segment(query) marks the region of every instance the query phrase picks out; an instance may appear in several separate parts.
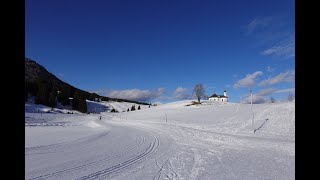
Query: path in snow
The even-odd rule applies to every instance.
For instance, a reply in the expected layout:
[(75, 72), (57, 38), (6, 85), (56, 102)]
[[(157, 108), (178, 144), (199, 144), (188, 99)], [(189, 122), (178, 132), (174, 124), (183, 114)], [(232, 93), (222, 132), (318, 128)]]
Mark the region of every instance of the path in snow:
[(97, 179), (110, 177), (120, 171), (134, 169), (136, 164), (145, 160), (158, 149), (160, 142), (159, 138), (149, 132), (128, 127), (114, 125), (102, 122), (97, 122), (109, 127), (108, 131), (103, 131), (97, 134), (82, 138), (66, 142), (40, 146), (30, 147), (25, 149), (26, 171), (26, 179)]
[[(111, 115), (107, 113), (102, 114), (102, 121), (97, 120), (100, 115), (71, 115), (71, 119), (79, 116), (79, 119), (69, 120), (57, 118), (51, 122), (49, 117), (47, 124), (55, 124), (59, 121), (66, 126), (46, 126), (34, 120), (25, 120), (40, 126), (26, 126), (28, 134), (28, 146), (25, 150), (26, 164), (26, 179), (158, 179), (273, 179), (295, 179), (294, 173), (295, 169), (294, 133), (294, 122), (291, 105), (260, 105), (255, 107), (256, 118), (269, 119), (254, 135), (252, 130), (250, 105), (227, 105), (195, 107), (182, 107), (178, 104), (132, 112), (115, 114)], [(93, 130), (87, 130), (90, 134), (85, 136), (78, 132), (80, 138), (71, 138), (67, 141), (59, 142), (53, 138), (59, 135), (49, 134), (40, 144), (29, 140), (36, 135), (45, 135), (45, 130), (56, 131), (55, 127), (59, 129), (60, 136), (72, 135), (68, 131), (73, 130), (72, 134), (85, 127)], [(257, 127), (261, 126), (262, 121), (257, 120)], [(164, 115), (169, 115), (167, 124)], [(48, 139), (52, 136), (53, 140)], [(49, 140), (46, 144), (45, 139)]]

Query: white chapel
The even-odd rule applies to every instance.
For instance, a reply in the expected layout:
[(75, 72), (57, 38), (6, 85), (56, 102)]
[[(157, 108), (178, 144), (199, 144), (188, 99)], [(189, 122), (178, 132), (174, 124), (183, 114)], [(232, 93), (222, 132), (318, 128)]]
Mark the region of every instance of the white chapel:
[(217, 101), (228, 102), (228, 98), (226, 90), (224, 90), (224, 94), (222, 95), (218, 95), (214, 93), (213, 95), (209, 97), (209, 100), (213, 101)]

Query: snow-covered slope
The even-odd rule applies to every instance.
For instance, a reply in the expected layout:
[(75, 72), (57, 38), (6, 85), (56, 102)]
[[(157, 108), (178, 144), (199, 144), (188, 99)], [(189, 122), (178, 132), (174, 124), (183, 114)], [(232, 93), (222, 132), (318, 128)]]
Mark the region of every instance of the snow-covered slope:
[(191, 103), (188, 101), (181, 101), (179, 102), (169, 103), (165, 105), (158, 106), (139, 113), (139, 112), (128, 114), (128, 118), (135, 120), (143, 120), (151, 122), (156, 122), (163, 123), (167, 118), (167, 122), (173, 124), (182, 124), (194, 128), (198, 127), (202, 129), (233, 134), (250, 134), (253, 132), (252, 123), (252, 118), (254, 123), (254, 129), (258, 129), (265, 121), (265, 124), (257, 132), (256, 136), (262, 135), (265, 136), (285, 136), (294, 140), (295, 130), (295, 103), (283, 103), (261, 104), (254, 104), (251, 111), (251, 104), (227, 103), (222, 103), (205, 101), (200, 105), (185, 106)]
[(89, 108), (103, 105), (117, 109), (121, 113), (79, 114), (30, 113), (33, 111), (26, 111), (26, 157), (26, 179), (295, 179), (295, 102), (289, 102), (262, 104), (254, 104), (251, 111), (251, 104), (225, 103), (213, 103), (207, 100), (200, 105), (185, 106), (191, 101), (180, 101), (151, 107), (141, 105), (141, 110), (122, 112), (131, 107), (131, 103), (109, 102), (98, 103)]
[(106, 106), (111, 108), (111, 109), (113, 108), (117, 110), (119, 112), (127, 111), (127, 109), (131, 110), (131, 107), (134, 106), (135, 106), (136, 111), (137, 110), (139, 105), (141, 109), (145, 109), (149, 107), (149, 105), (145, 105), (133, 103), (125, 102), (121, 102), (109, 101), (107, 102), (104, 101), (100, 102), (100, 103)]
[[(109, 112), (113, 109), (117, 110), (119, 112), (127, 111), (128, 107), (130, 110), (132, 106), (136, 106), (135, 107), (137, 111), (139, 105), (141, 109), (149, 108), (149, 105), (145, 105), (133, 103), (126, 102), (106, 101), (97, 102), (88, 100), (86, 100), (87, 104), (87, 112), (90, 113), (96, 113)], [(25, 112), (36, 113), (79, 113), (77, 114), (81, 113), (75, 110), (72, 110), (72, 107), (68, 106), (62, 106), (61, 103), (58, 103), (57, 107), (53, 109), (50, 107), (39, 104), (34, 104), (34, 97), (31, 97), (28, 102), (25, 103)]]

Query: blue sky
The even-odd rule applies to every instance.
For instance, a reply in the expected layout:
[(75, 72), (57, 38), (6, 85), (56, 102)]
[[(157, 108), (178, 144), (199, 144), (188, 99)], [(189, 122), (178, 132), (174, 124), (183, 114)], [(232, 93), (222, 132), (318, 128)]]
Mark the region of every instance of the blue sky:
[(26, 0), (25, 29), (25, 56), (34, 60), (62, 80), (78, 88), (105, 96), (116, 97), (152, 102), (168, 102), (185, 99), (190, 99), (193, 86), (198, 83), (202, 83), (205, 87), (206, 94), (210, 96), (214, 93), (221, 94), (226, 89), (231, 102), (245, 101), (249, 89), (253, 89), (254, 97), (256, 102), (263, 102), (273, 97), (277, 100), (285, 99), (290, 92), (294, 94), (295, 86), (295, 13), (294, 1), (278, 0), (207, 1), (149, 0), (150, 1), (130, 0), (70, 0), (66, 1), (58, 0)]

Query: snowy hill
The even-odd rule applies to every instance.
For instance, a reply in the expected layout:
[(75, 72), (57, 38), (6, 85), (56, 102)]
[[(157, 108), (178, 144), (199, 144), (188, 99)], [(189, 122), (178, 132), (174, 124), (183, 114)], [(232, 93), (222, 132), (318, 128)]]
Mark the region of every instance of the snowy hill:
[(133, 105), (134, 107), (135, 105), (136, 111), (139, 105), (141, 109), (144, 109), (149, 107), (149, 105), (144, 105), (135, 103), (127, 102), (108, 101), (95, 102), (93, 101), (87, 100), (87, 105), (88, 109), (87, 112), (94, 113), (110, 112), (113, 108), (114, 109), (118, 112), (122, 112), (124, 111), (126, 112), (129, 107), (130, 110)]
[(119, 113), (111, 113), (102, 111), (98, 114), (62, 114), (46, 113), (42, 114), (26, 112), (26, 150), (26, 179), (147, 179), (295, 179), (295, 102), (285, 102), (262, 104), (254, 104), (251, 111), (251, 104), (227, 103), (214, 103), (206, 100), (200, 105), (187, 106), (191, 101), (181, 101), (155, 106), (141, 106), (141, 110), (122, 112), (133, 105), (129, 103), (115, 102), (91, 102), (90, 109), (96, 109), (103, 107), (119, 109)]
[[(223, 132), (240, 134), (250, 134), (252, 131), (252, 113), (250, 104), (230, 103), (223, 103), (204, 101), (202, 105), (185, 106), (191, 102), (189, 101), (180, 101), (154, 107), (155, 109), (141, 113), (127, 114), (130, 119), (148, 120), (152, 117), (153, 122), (163, 122), (166, 114), (168, 122), (173, 123), (182, 123), (191, 127), (200, 127), (217, 132)], [(294, 137), (295, 133), (295, 103), (285, 102), (280, 103), (264, 104), (253, 104), (254, 124), (254, 128), (257, 129), (268, 119), (264, 127), (259, 129), (259, 134), (274, 136), (278, 135), (283, 136)]]
[[(86, 100), (87, 106), (87, 112), (90, 113), (96, 113), (109, 112), (113, 109), (114, 109), (118, 112), (120, 112), (127, 111), (128, 107), (130, 110), (132, 106), (135, 106), (137, 111), (138, 105), (142, 109), (148, 108), (149, 106), (150, 105), (146, 105), (128, 102), (107, 101), (96, 102), (94, 101)], [(58, 103), (57, 107), (52, 110), (52, 108), (44, 105), (38, 104), (34, 104), (34, 97), (31, 97), (25, 104), (25, 112), (34, 113), (69, 113), (74, 112), (79, 114), (81, 112), (74, 110), (73, 111), (71, 106), (64, 106), (60, 103)]]

